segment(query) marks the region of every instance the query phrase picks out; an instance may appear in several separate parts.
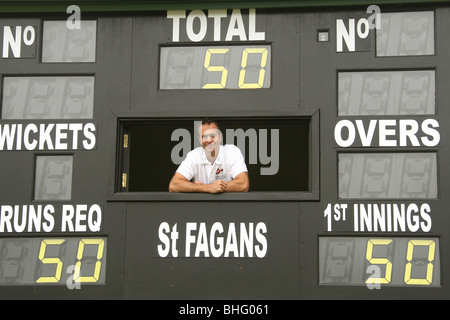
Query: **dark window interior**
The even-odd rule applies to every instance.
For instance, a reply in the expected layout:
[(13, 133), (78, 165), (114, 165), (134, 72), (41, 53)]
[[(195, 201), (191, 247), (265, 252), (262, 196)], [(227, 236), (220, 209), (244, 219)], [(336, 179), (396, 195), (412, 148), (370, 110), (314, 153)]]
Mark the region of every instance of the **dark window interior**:
[[(250, 181), (250, 191), (309, 191), (310, 151), (310, 118), (230, 118), (218, 119), (223, 136), (223, 143), (239, 145), (238, 141), (245, 141), (245, 159), (249, 173)], [(131, 192), (163, 192), (168, 191), (168, 185), (179, 164), (172, 161), (172, 149), (181, 158), (190, 150), (194, 148), (194, 139), (198, 139), (194, 129), (194, 120), (188, 119), (159, 119), (155, 120), (125, 121), (121, 123), (121, 128), (124, 134), (128, 134), (128, 148), (122, 149), (121, 162), (122, 171), (128, 175), (127, 187), (120, 190)], [(172, 142), (172, 133), (178, 129), (186, 129), (184, 137), (177, 136)], [(230, 132), (235, 135), (233, 141), (226, 138)], [(189, 139), (185, 139), (187, 131), (189, 131)], [(267, 147), (261, 149), (260, 144)], [(279, 147), (277, 153), (276, 143)]]

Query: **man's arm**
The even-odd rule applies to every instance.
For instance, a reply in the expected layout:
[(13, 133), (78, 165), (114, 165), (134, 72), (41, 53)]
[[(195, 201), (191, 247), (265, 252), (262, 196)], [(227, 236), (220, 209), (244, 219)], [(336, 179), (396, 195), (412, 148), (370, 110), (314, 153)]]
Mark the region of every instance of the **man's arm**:
[(180, 173), (176, 172), (169, 184), (169, 192), (198, 192), (217, 193), (224, 192), (227, 187), (227, 182), (222, 180), (218, 180), (211, 184), (193, 183), (189, 181)]
[(225, 192), (248, 192), (249, 190), (249, 177), (247, 172), (243, 172), (239, 174), (234, 178), (234, 179), (228, 182), (226, 188)]

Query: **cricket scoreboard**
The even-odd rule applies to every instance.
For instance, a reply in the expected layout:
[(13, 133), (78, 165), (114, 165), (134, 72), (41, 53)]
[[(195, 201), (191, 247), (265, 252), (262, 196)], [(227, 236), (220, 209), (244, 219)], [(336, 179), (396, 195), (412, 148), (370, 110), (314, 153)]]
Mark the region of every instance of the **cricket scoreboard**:
[[(80, 3), (27, 1), (0, 1), (0, 299), (131, 299), (174, 300), (231, 299), (235, 300), (384, 299), (450, 299), (450, 211), (450, 179), (446, 171), (450, 153), (450, 39), (450, 9), (448, 1), (356, 2), (325, 1), (234, 1), (231, 8), (225, 2), (147, 1), (87, 2)], [(168, 192), (169, 181), (189, 151), (200, 146), (196, 128), (204, 117), (219, 121), (223, 144), (235, 144), (244, 156), (250, 179), (250, 192), (213, 194)], [(216, 180), (227, 178), (220, 168), (215, 173)]]

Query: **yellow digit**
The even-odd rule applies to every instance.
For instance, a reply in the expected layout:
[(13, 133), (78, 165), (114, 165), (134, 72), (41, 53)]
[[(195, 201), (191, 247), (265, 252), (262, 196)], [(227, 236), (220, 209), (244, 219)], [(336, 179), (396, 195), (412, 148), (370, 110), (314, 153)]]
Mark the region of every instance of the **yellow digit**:
[(227, 78), (228, 74), (228, 70), (223, 66), (212, 66), (210, 65), (211, 61), (211, 58), (212, 54), (224, 54), (230, 50), (228, 49), (208, 49), (205, 55), (204, 66), (208, 71), (213, 72), (220, 72), (222, 73), (220, 83), (212, 83), (206, 84), (201, 88), (206, 89), (222, 89), (226, 87)]
[[(104, 239), (80, 239), (79, 245), (77, 253), (77, 257), (78, 261), (76, 262), (74, 275), (73, 279), (77, 282), (97, 282), (99, 279), (101, 267), (101, 260), (103, 256), (104, 248)], [(84, 252), (85, 245), (98, 245), (97, 252), (97, 262), (95, 263), (94, 274), (91, 276), (80, 276), (81, 266), (81, 260), (83, 256)]]
[[(408, 242), (406, 259), (408, 261), (406, 265), (405, 270), (404, 283), (412, 285), (430, 285), (433, 280), (433, 271), (434, 267), (432, 262), (434, 261), (436, 246), (435, 241), (431, 240), (411, 240)], [(426, 271), (426, 277), (423, 279), (411, 278), (412, 266), (411, 262), (413, 258), (414, 248), (416, 246), (428, 246), (428, 263)]]
[(389, 245), (392, 241), (392, 239), (370, 239), (367, 244), (366, 259), (372, 264), (386, 265), (385, 275), (384, 278), (370, 278), (366, 280), (366, 283), (378, 284), (376, 283), (385, 284), (390, 283), (392, 274), (392, 263), (386, 258), (373, 258), (373, 249), (374, 245)]
[[(264, 83), (265, 73), (265, 69), (267, 62), (268, 54), (268, 50), (265, 48), (245, 48), (242, 55), (241, 66), (242, 68), (240, 72), (238, 83), (239, 88), (262, 88)], [(259, 73), (258, 82), (254, 83), (245, 83), (245, 77), (248, 58), (248, 55), (253, 53), (254, 54), (261, 54), (261, 58), (260, 65), (261, 68)]]
[(59, 245), (66, 241), (63, 239), (46, 239), (41, 241), (40, 249), (39, 251), (38, 258), (45, 264), (56, 264), (55, 276), (47, 276), (41, 277), (36, 280), (37, 283), (54, 283), (59, 282), (61, 278), (63, 262), (58, 258), (46, 258), (45, 256), (46, 250), (48, 245)]

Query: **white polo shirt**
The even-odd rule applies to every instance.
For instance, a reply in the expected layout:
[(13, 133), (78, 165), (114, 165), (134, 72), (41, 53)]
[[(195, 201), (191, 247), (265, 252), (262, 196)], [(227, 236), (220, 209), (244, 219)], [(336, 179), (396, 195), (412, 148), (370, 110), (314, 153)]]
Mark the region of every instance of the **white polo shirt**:
[(230, 181), (243, 172), (247, 172), (247, 168), (240, 149), (234, 145), (226, 144), (228, 145), (221, 145), (219, 149), (219, 153), (214, 163), (212, 165), (207, 158), (204, 149), (199, 147), (189, 152), (176, 171), (184, 176), (188, 180), (194, 182), (198, 180), (205, 184), (210, 184), (218, 180)]

